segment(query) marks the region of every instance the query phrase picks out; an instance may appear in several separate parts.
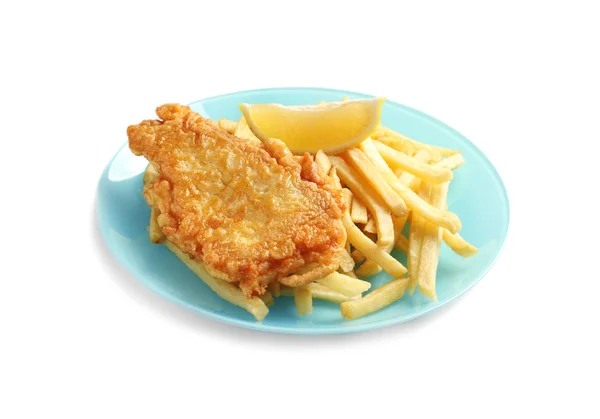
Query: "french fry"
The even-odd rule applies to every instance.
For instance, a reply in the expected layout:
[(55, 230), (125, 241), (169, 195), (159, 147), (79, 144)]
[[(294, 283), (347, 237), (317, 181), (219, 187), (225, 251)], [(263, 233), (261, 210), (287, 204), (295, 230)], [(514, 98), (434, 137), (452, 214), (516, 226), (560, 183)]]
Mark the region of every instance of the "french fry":
[(309, 284), (313, 298), (332, 302), (337, 303), (354, 300), (362, 297), (362, 295), (360, 294), (350, 297), (336, 292), (325, 286), (318, 283)]
[(404, 253), (408, 255), (409, 253), (409, 240), (403, 235), (401, 234), (397, 236), (397, 240), (394, 246), (395, 249)]
[[(464, 163), (464, 159), (460, 153), (457, 153), (436, 163), (433, 167), (435, 168), (455, 170)], [(396, 173), (401, 183), (410, 187), (413, 191), (418, 192), (421, 181), (421, 179), (408, 172), (404, 172), (400, 174)], [(430, 160), (430, 153), (426, 150), (419, 150), (414, 158), (426, 163)]]
[(465, 161), (462, 155), (463, 154), (457, 153), (443, 160), (442, 160), (434, 165), (434, 168), (447, 169), (453, 170), (456, 169), (461, 166), (464, 162)]
[(462, 226), (461, 222), (457, 215), (448, 211), (442, 210), (433, 206), (421, 198), (411, 189), (398, 181), (393, 185), (395, 190), (401, 195), (412, 212), (412, 216), (418, 215), (430, 222), (439, 226), (447, 229), (452, 233), (458, 232)]
[(402, 217), (393, 217), (393, 223), (395, 235), (396, 238), (401, 235), (404, 228), (406, 224), (408, 217), (409, 216), (406, 216)]
[(364, 255), (357, 249), (355, 249), (351, 252), (351, 256), (355, 263), (356, 264), (362, 263), (366, 259)]
[[(372, 135), (372, 139), (383, 143), (393, 148), (410, 156), (414, 156), (421, 150), (427, 151), (430, 155), (430, 160), (435, 163), (439, 161), (444, 157), (437, 151), (428, 147), (421, 148), (416, 144), (399, 138), (384, 134), (380, 132), (376, 132)], [(398, 168), (394, 162), (389, 162), (392, 167)]]
[(352, 191), (348, 188), (342, 188), (342, 194), (344, 198), (344, 201), (348, 209), (349, 208), (350, 209), (354, 200), (354, 197)]
[(237, 122), (223, 118), (218, 119), (218, 126), (222, 129), (230, 133), (230, 134), (234, 134), (236, 130), (237, 126)]
[(294, 299), (298, 316), (304, 316), (312, 313), (313, 308), (312, 303), (312, 295), (310, 287), (305, 285), (295, 288)]
[[(410, 282), (409, 283), (409, 294), (412, 295), (417, 286), (418, 282), (419, 271), (425, 224), (425, 219), (418, 214), (413, 212), (409, 236), (409, 245), (408, 262)], [(431, 184), (425, 183), (421, 185), (418, 198), (422, 200), (423, 202), (428, 203), (431, 191)]]
[[(412, 180), (410, 177), (411, 172), (404, 173), (404, 183), (401, 179), (397, 179), (394, 173), (388, 168), (382, 169), (381, 174), (383, 178), (404, 200), (411, 210), (419, 212), (424, 217), (435, 224), (439, 224), (449, 229), (454, 233), (460, 229), (460, 219), (454, 214), (438, 209), (419, 199), (417, 195), (404, 184)], [(363, 149), (367, 150), (370, 159), (379, 161), (378, 167), (382, 167), (382, 156), (377, 154), (381, 151), (376, 142), (367, 140), (360, 144)], [(414, 164), (423, 166), (433, 170), (433, 168), (422, 161), (428, 157), (428, 151), (417, 152), (418, 158), (406, 157), (412, 160)], [(451, 174), (450, 169), (442, 169), (447, 171)], [(403, 154), (393, 150), (394, 153)], [(378, 143), (385, 147), (382, 143)]]
[[(413, 191), (417, 192), (420, 185), (421, 179), (417, 177), (411, 173), (407, 172), (403, 172), (398, 178), (401, 183), (406, 186), (411, 188)], [(429, 152), (425, 150), (419, 150), (414, 157), (417, 160), (424, 163), (428, 162), (430, 158)]]
[[(345, 301), (349, 301), (361, 298), (360, 295), (349, 297), (336, 292), (325, 286), (317, 283), (312, 283), (305, 286), (310, 289), (311, 293), (313, 299), (318, 299), (335, 303), (341, 303)], [(281, 296), (288, 296), (293, 297), (295, 293), (295, 289), (281, 285)]]
[(453, 177), (452, 171), (449, 169), (431, 166), (419, 160), (384, 144), (378, 141), (374, 141), (372, 142), (386, 162), (393, 162), (396, 166), (400, 167), (405, 171), (419, 177), (423, 180), (436, 184), (438, 184), (450, 181)]
[(463, 238), (459, 235), (450, 233), (449, 231), (444, 229), (443, 232), (443, 239), (446, 244), (456, 253), (466, 258), (473, 256), (478, 252), (477, 248), (469, 243)]
[(420, 293), (429, 298), (436, 299), (436, 294), (435, 286), (436, 282), (436, 273), (439, 260), (439, 254), (442, 235), (442, 229), (428, 222), (425, 221), (423, 239), (420, 258), (417, 283)]
[(358, 278), (368, 278), (382, 271), (382, 267), (378, 265), (375, 261), (371, 260), (366, 260), (359, 268), (354, 271)]
[(268, 313), (268, 309), (264, 302), (259, 297), (254, 297), (250, 299), (246, 298), (240, 289), (235, 285), (213, 277), (207, 272), (202, 263), (192, 259), (169, 241), (164, 241), (166, 247), (172, 252), (191, 270), (215, 292), (223, 299), (246, 310), (255, 317), (255, 320), (262, 321)]
[(352, 320), (381, 309), (400, 299), (404, 295), (410, 278), (395, 279), (384, 285), (374, 290), (362, 298), (351, 301), (343, 302), (340, 307), (342, 316), (347, 319)]
[(381, 173), (373, 164), (363, 151), (357, 148), (353, 148), (348, 150), (340, 155), (359, 173), (360, 173), (365, 180), (370, 183), (390, 209), (392, 214), (397, 216), (401, 216), (407, 214), (407, 207), (403, 200), (391, 187), (389, 183), (385, 181)]
[[(343, 188), (341, 191), (341, 197), (343, 202), (346, 203), (346, 207), (345, 211), (349, 211), (350, 206), (353, 196), (351, 190), (348, 188)], [(345, 242), (348, 243), (348, 240)]]
[(376, 233), (372, 233), (365, 231), (361, 230), (363, 233), (365, 237), (366, 237), (373, 242), (376, 242), (377, 238), (377, 237)]
[[(363, 181), (353, 168), (341, 158), (336, 156), (329, 156), (334, 168), (344, 182), (365, 205), (368, 209), (375, 220), (377, 229), (377, 244), (383, 251), (390, 252), (393, 248), (395, 242), (392, 217), (385, 204), (368, 183)], [(373, 261), (366, 261), (355, 273), (364, 277), (374, 275), (383, 269)]]
[(393, 220), (395, 233), (395, 237), (396, 241), (394, 246), (396, 249), (408, 254), (408, 240), (402, 233), (407, 221), (407, 217), (394, 217)]
[(341, 260), (340, 261), (340, 267), (341, 271), (345, 273), (348, 272), (352, 271), (354, 269), (355, 263), (352, 257), (346, 249), (344, 249)]
[[(423, 230), (424, 231), (417, 279), (419, 290), (422, 294), (430, 298), (436, 298), (436, 292), (435, 288), (436, 280), (436, 274), (439, 258), (440, 247), (442, 235), (442, 229), (426, 221)], [(449, 183), (441, 185), (427, 185), (423, 189), (427, 192), (428, 186), (430, 194), (429, 199), (432, 205), (438, 208), (444, 208), (446, 203)]]
[(392, 217), (385, 204), (368, 183), (362, 181), (362, 179), (350, 165), (341, 158), (336, 156), (329, 156), (333, 166), (332, 170), (336, 170), (341, 179), (366, 206), (375, 219), (377, 227), (378, 244), (384, 247), (394, 242)]
[[(405, 172), (400, 169), (395, 172), (391, 169), (383, 158), (371, 139), (369, 138), (360, 144), (361, 148), (367, 156), (380, 171), (385, 180), (394, 188), (396, 182), (400, 181), (405, 185), (411, 187), (415, 190), (418, 190), (418, 186), (420, 182), (420, 178), (418, 178), (409, 172)], [(430, 154), (424, 150), (420, 150), (415, 157), (416, 160), (427, 164)], [(411, 181), (417, 184), (415, 186), (411, 185)]]
[(329, 288), (339, 293), (350, 297), (358, 295), (368, 290), (371, 286), (370, 282), (352, 278), (346, 275), (334, 272), (316, 281), (316, 282)]
[(240, 138), (248, 140), (260, 145), (261, 141), (252, 133), (244, 117), (243, 116), (238, 120), (234, 135)]
[(152, 207), (151, 212), (149, 226), (148, 228), (149, 232), (149, 237), (151, 242), (157, 244), (162, 243), (165, 239), (164, 235), (161, 228), (158, 223), (158, 219), (159, 211), (156, 207)]
[(366, 224), (368, 221), (368, 216), (367, 209), (363, 202), (359, 198), (355, 196), (352, 201), (351, 212), (351, 217), (353, 222), (357, 223)]
[(438, 160), (442, 157), (448, 157), (461, 152), (459, 151), (423, 143), (412, 139), (384, 126), (379, 125), (372, 137), (382, 141), (388, 140), (399, 148), (407, 150), (411, 150), (413, 154), (420, 150), (427, 150), (432, 154), (432, 158)]
[[(349, 256), (351, 251), (351, 246), (349, 242), (346, 237), (346, 241), (344, 247), (345, 254), (346, 252)], [(342, 258), (343, 261), (345, 257), (346, 259), (346, 257), (343, 253)], [(350, 269), (351, 270), (354, 268)]]
[(376, 224), (373, 218), (372, 218), (368, 220), (368, 222), (364, 225), (363, 230), (363, 232), (368, 233), (375, 234), (377, 233)]
[[(361, 277), (368, 277), (380, 272), (381, 272), (382, 268), (376, 263), (372, 261), (368, 261), (365, 263), (354, 272)], [(377, 242), (377, 234), (366, 231), (363, 230), (364, 235), (373, 242)], [(372, 231), (376, 231), (375, 224), (372, 218), (368, 217), (367, 225), (371, 221), (369, 228)], [(383, 247), (387, 252), (391, 251), (391, 247), (389, 244)], [(361, 262), (365, 260), (364, 256), (362, 256)], [(347, 245), (350, 242), (347, 240)], [(361, 252), (355, 251), (359, 254)]]
[(327, 174), (330, 172), (331, 168), (331, 163), (329, 159), (325, 153), (321, 150), (320, 150), (316, 153), (315, 157), (315, 161), (318, 167), (321, 169), (322, 173)]
[(351, 271), (344, 273), (346, 275), (353, 278), (358, 279), (357, 275), (353, 272), (355, 271)]
[[(359, 268), (354, 271), (356, 275), (361, 278), (367, 278), (376, 274), (382, 271), (382, 267), (378, 265), (375, 261), (371, 260), (367, 260), (366, 262), (362, 264)], [(370, 240), (375, 241), (376, 237), (370, 233), (365, 233), (365, 237), (366, 235)], [(382, 249), (389, 253), (393, 249), (393, 245), (386, 247), (386, 249)]]
[(264, 302), (267, 307), (272, 307), (270, 306), (274, 305), (274, 299), (272, 295), (269, 291), (264, 291), (266, 292), (259, 296), (260, 299)]
[[(370, 138), (361, 143), (360, 147), (374, 165), (381, 173), (385, 180), (392, 185), (398, 181), (397, 175), (390, 168), (382, 157)], [(408, 249), (408, 240), (401, 234), (408, 216), (398, 217), (393, 216), (393, 220), (396, 242), (394, 247), (407, 253)], [(425, 151), (420, 151), (421, 155), (418, 159), (429, 158), (429, 153)], [(409, 176), (413, 178), (415, 177), (406, 171), (402, 176)], [(370, 231), (368, 223), (363, 230), (365, 231)]]
[(410, 286), (409, 293), (412, 295), (417, 286), (417, 282), (421, 250), (423, 239), (423, 231), (425, 220), (417, 214), (412, 213), (412, 220), (409, 235), (409, 250), (407, 259), (410, 279)]
[(333, 180), (334, 184), (336, 187), (341, 189), (342, 187), (340, 179), (337, 173), (337, 169), (334, 167), (332, 167), (329, 173), (329, 175)]
[(390, 254), (383, 250), (365, 236), (360, 230), (352, 221), (348, 212), (346, 209), (342, 220), (348, 236), (348, 239), (352, 245), (363, 253), (368, 259), (372, 260), (380, 266), (394, 278), (400, 278), (408, 271), (400, 262), (393, 258)]
[(273, 281), (268, 284), (268, 291), (271, 293), (273, 297), (277, 298), (280, 296), (280, 292), (281, 284), (277, 281)]
[(366, 138), (363, 142), (359, 144), (359, 147), (365, 154), (376, 168), (389, 183), (389, 178), (396, 180), (395, 179), (393, 171), (382, 157), (378, 151), (375, 147), (371, 138)]

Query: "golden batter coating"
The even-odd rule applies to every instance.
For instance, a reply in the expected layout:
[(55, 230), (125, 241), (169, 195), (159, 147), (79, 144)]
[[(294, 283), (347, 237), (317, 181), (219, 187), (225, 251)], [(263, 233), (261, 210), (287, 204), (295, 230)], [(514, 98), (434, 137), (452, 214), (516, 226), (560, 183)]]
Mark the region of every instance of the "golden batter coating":
[(157, 108), (157, 114), (162, 121), (148, 120), (128, 128), (129, 145), (134, 154), (145, 156), (158, 171), (159, 176), (144, 187), (144, 195), (149, 205), (159, 210), (158, 222), (166, 238), (186, 253), (203, 261), (207, 269), (213, 276), (238, 284), (247, 297), (263, 294), (267, 284), (275, 279), (288, 286), (298, 286), (320, 278), (338, 268), (347, 235), (341, 221), (343, 207), (339, 190), (319, 170), (309, 154), (296, 159), (281, 141), (274, 140), (258, 145), (230, 134), (185, 106), (168, 104)]

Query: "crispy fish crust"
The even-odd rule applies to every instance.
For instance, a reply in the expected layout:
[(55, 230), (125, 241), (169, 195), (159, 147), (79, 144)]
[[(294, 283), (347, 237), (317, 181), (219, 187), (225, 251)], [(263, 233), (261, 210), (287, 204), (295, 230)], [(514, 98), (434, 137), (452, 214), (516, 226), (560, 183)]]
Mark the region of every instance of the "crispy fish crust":
[(239, 285), (247, 297), (263, 294), (270, 281), (277, 280), (288, 286), (299, 286), (320, 278), (338, 268), (347, 235), (341, 221), (343, 207), (339, 190), (319, 170), (309, 154), (296, 159), (281, 141), (273, 140), (260, 145), (234, 136), (184, 106), (169, 104), (156, 108), (157, 116), (163, 120), (147, 120), (128, 128), (129, 146), (134, 154), (146, 157), (157, 170), (160, 175), (145, 186), (144, 195), (149, 205), (159, 210), (158, 222), (165, 236), (184, 252), (203, 261), (208, 271), (214, 276)]

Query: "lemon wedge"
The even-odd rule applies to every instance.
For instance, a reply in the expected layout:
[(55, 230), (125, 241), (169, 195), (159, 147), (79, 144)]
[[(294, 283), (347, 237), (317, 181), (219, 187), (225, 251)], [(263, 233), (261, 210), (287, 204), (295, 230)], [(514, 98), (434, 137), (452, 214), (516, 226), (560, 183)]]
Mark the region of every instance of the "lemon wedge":
[(361, 142), (371, 135), (378, 125), (381, 115), (381, 109), (385, 98), (375, 98), (351, 100), (314, 105), (294, 106), (285, 106), (278, 104), (249, 104), (243, 103), (239, 106), (250, 129), (256, 137), (264, 141), (269, 138), (276, 138), (284, 141), (291, 151), (295, 153), (309, 152), (314, 153), (321, 149), (327, 153), (335, 153), (340, 152)]

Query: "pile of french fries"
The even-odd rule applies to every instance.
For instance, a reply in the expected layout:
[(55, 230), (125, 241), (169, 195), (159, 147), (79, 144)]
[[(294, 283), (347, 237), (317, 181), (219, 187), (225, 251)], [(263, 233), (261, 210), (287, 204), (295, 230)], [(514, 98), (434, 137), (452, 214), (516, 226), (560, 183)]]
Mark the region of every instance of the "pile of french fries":
[[(158, 214), (153, 208), (149, 226), (150, 238), (153, 243), (163, 243), (217, 294), (223, 299), (248, 311), (260, 322), (264, 319), (275, 298), (293, 295), (298, 315), (302, 316), (312, 313), (313, 299), (321, 299), (340, 304), (341, 314), (345, 319), (355, 319), (383, 308), (403, 297), (406, 291), (411, 295), (417, 290), (428, 298), (436, 298), (436, 274), (442, 240), (457, 254), (466, 257), (475, 255), (478, 249), (463, 239), (457, 232), (462, 228), (459, 216), (448, 211), (446, 200), (453, 171), (463, 164), (464, 160), (460, 152), (419, 142), (380, 125), (373, 134), (359, 145), (336, 155), (327, 155), (321, 150), (314, 155), (315, 161), (322, 173), (327, 175), (342, 188), (342, 196), (347, 208), (343, 216), (343, 224), (347, 234), (347, 242), (338, 271), (307, 285), (291, 289), (273, 281), (265, 294), (248, 300), (236, 285), (211, 277), (199, 261), (191, 259), (163, 237), (157, 221)], [(238, 122), (220, 118), (218, 125), (223, 129), (241, 138), (260, 143), (242, 116)], [(371, 282), (358, 278), (367, 278), (384, 270), (393, 279), (363, 296), (371, 287)], [(389, 253), (394, 249), (407, 254), (408, 267), (404, 266)], [(144, 177), (145, 183), (159, 174), (150, 165)], [(410, 227), (408, 237), (402, 233), (407, 223)]]

